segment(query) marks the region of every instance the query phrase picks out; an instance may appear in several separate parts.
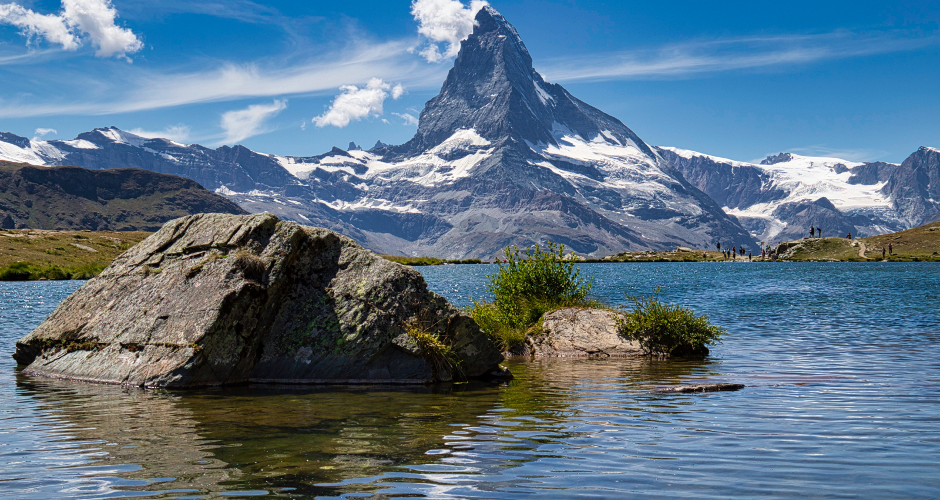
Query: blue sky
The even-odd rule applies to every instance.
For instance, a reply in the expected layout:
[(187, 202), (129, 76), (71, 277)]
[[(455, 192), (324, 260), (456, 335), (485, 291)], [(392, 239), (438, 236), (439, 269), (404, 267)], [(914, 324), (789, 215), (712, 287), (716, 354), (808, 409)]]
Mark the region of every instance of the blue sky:
[[(481, 1), (431, 0), (366, 2), (282, 2), (158, 0), (58, 0), (52, 1), (0, 0), (0, 130), (30, 137), (68, 139), (96, 127), (108, 126), (210, 146), (239, 143), (259, 152), (313, 156), (353, 141), (368, 148), (378, 140), (394, 144), (406, 142), (416, 131), (415, 119), (426, 101), (436, 94), (453, 60), (448, 50), (468, 28), (467, 19)], [(515, 25), (544, 77), (625, 123), (649, 144), (685, 148), (748, 162), (783, 150), (808, 155), (831, 155), (851, 160), (900, 162), (921, 145), (939, 146), (939, 2), (648, 2), (495, 0), (489, 3)]]

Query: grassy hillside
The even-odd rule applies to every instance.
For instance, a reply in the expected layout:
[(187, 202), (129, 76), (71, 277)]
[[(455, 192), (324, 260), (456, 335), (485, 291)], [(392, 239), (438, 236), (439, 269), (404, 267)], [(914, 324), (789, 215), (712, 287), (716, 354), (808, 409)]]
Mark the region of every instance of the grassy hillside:
[(939, 251), (941, 251), (941, 235), (938, 221), (912, 229), (850, 241), (843, 238), (817, 238), (783, 243), (792, 246), (785, 258), (790, 261), (881, 261), (883, 245), (888, 249), (888, 243), (892, 241), (893, 249), (892, 255), (886, 254), (886, 261), (939, 261)]
[(105, 231), (100, 232), (82, 231), (10, 230), (0, 230), (0, 281), (39, 279), (85, 279), (95, 276), (108, 266), (115, 257), (151, 234), (147, 232), (127, 232)]
[(882, 246), (888, 247), (890, 241), (893, 246), (893, 252), (891, 256), (886, 252), (886, 260), (895, 261), (931, 260), (938, 261), (941, 244), (941, 224), (937, 221), (913, 229), (862, 239), (867, 248), (866, 255), (869, 259), (882, 259)]

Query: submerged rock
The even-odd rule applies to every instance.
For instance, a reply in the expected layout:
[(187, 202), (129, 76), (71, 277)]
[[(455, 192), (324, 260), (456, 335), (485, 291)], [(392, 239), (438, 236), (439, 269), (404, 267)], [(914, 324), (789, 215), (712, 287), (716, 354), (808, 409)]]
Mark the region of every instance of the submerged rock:
[(525, 354), (538, 357), (632, 357), (645, 355), (638, 342), (626, 340), (618, 335), (614, 312), (600, 309), (584, 308), (567, 308), (547, 313), (543, 319), (542, 332), (527, 338)]
[(714, 384), (707, 384), (687, 385), (677, 386), (654, 391), (660, 393), (689, 393), (712, 392), (735, 391), (739, 390), (745, 387), (745, 384), (723, 383), (718, 383)]
[(420, 383), (464, 377), (481, 377), (493, 372), (506, 374), (499, 366), (503, 356), (471, 318), (428, 289), (421, 275), (411, 268), (390, 262), (363, 248), (350, 239), (326, 229), (301, 226), (267, 214), (244, 216), (201, 214), (169, 221), (162, 229), (116, 259), (110, 267), (66, 299), (38, 328), (18, 341), (14, 357), (29, 374), (98, 382), (154, 387), (189, 387), (251, 382), (290, 383)]

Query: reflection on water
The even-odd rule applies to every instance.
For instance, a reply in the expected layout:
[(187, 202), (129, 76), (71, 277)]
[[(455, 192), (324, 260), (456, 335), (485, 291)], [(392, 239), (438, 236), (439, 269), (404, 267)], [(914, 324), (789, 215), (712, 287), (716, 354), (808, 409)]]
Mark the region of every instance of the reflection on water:
[[(19, 482), (31, 475), (37, 495), (92, 493), (96, 496), (117, 496), (133, 492), (205, 494), (233, 490), (302, 495), (336, 496), (354, 492), (377, 492), (400, 484), (413, 493), (416, 485), (429, 485), (442, 494), (441, 485), (455, 474), (479, 475), (537, 460), (565, 458), (551, 449), (592, 437), (564, 423), (582, 413), (583, 385), (609, 386), (649, 398), (649, 388), (667, 381), (708, 377), (708, 361), (570, 361), (560, 362), (515, 363), (513, 368), (527, 375), (507, 385), (467, 384), (421, 387), (245, 387), (206, 391), (162, 392), (22, 377), (17, 380), (18, 397), (34, 399), (36, 409), (52, 417), (44, 425), (57, 428), (48, 438), (81, 459), (63, 464), (72, 472), (57, 482), (44, 481), (44, 472), (29, 466)], [(668, 411), (671, 405), (657, 405), (653, 412)], [(531, 482), (523, 477), (511, 482)]]
[[(595, 289), (609, 301), (660, 283), (666, 300), (690, 305), (733, 333), (707, 360), (549, 360), (508, 362), (517, 379), (502, 385), (466, 384), (420, 387), (246, 387), (198, 391), (148, 391), (32, 378), (16, 373), (8, 356), (0, 357), (0, 496), (17, 498), (158, 496), (179, 498), (231, 494), (300, 497), (560, 498), (769, 497), (936, 498), (939, 486), (938, 282), (936, 265), (849, 268), (821, 266), (639, 265), (631, 268), (631, 281), (623, 279), (626, 266), (587, 266), (599, 283)], [(9, 355), (15, 342), (76, 287), (75, 283), (0, 284), (0, 346)], [(483, 286), (474, 266), (451, 266), (430, 271), (429, 282), (454, 300)], [(657, 394), (658, 387), (708, 381), (742, 382), (749, 386), (737, 393)]]

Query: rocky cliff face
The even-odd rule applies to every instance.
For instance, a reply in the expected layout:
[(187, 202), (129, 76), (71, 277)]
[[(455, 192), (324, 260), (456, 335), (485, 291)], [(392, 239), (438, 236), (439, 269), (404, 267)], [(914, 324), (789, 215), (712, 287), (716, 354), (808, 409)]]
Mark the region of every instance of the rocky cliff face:
[(420, 274), (411, 269), (385, 260), (347, 238), (325, 229), (305, 227), (265, 214), (249, 216), (203, 214), (170, 221), (162, 229), (115, 260), (111, 266), (64, 301), (36, 330), (17, 342), (16, 359), (29, 374), (99, 382), (154, 387), (183, 387), (255, 382), (300, 383), (418, 383), (462, 377), (480, 377), (496, 369), (503, 357), (472, 320), (428, 289)]
[(832, 158), (807, 157), (786, 153), (770, 156), (757, 164), (740, 162), (675, 148), (655, 148), (661, 156), (677, 169), (688, 181), (711, 197), (729, 213), (733, 215), (757, 238), (766, 242), (797, 239), (808, 235), (810, 226), (823, 227), (825, 236), (843, 236), (848, 233), (864, 237), (912, 228), (939, 219), (939, 150), (923, 146), (900, 165), (881, 162), (861, 163)]
[(244, 210), (226, 198), (208, 191), (190, 179), (135, 169), (90, 170), (76, 167), (46, 168), (0, 161), (0, 228), (71, 229), (134, 231), (155, 231), (169, 220), (196, 213), (214, 213), (245, 214)]

